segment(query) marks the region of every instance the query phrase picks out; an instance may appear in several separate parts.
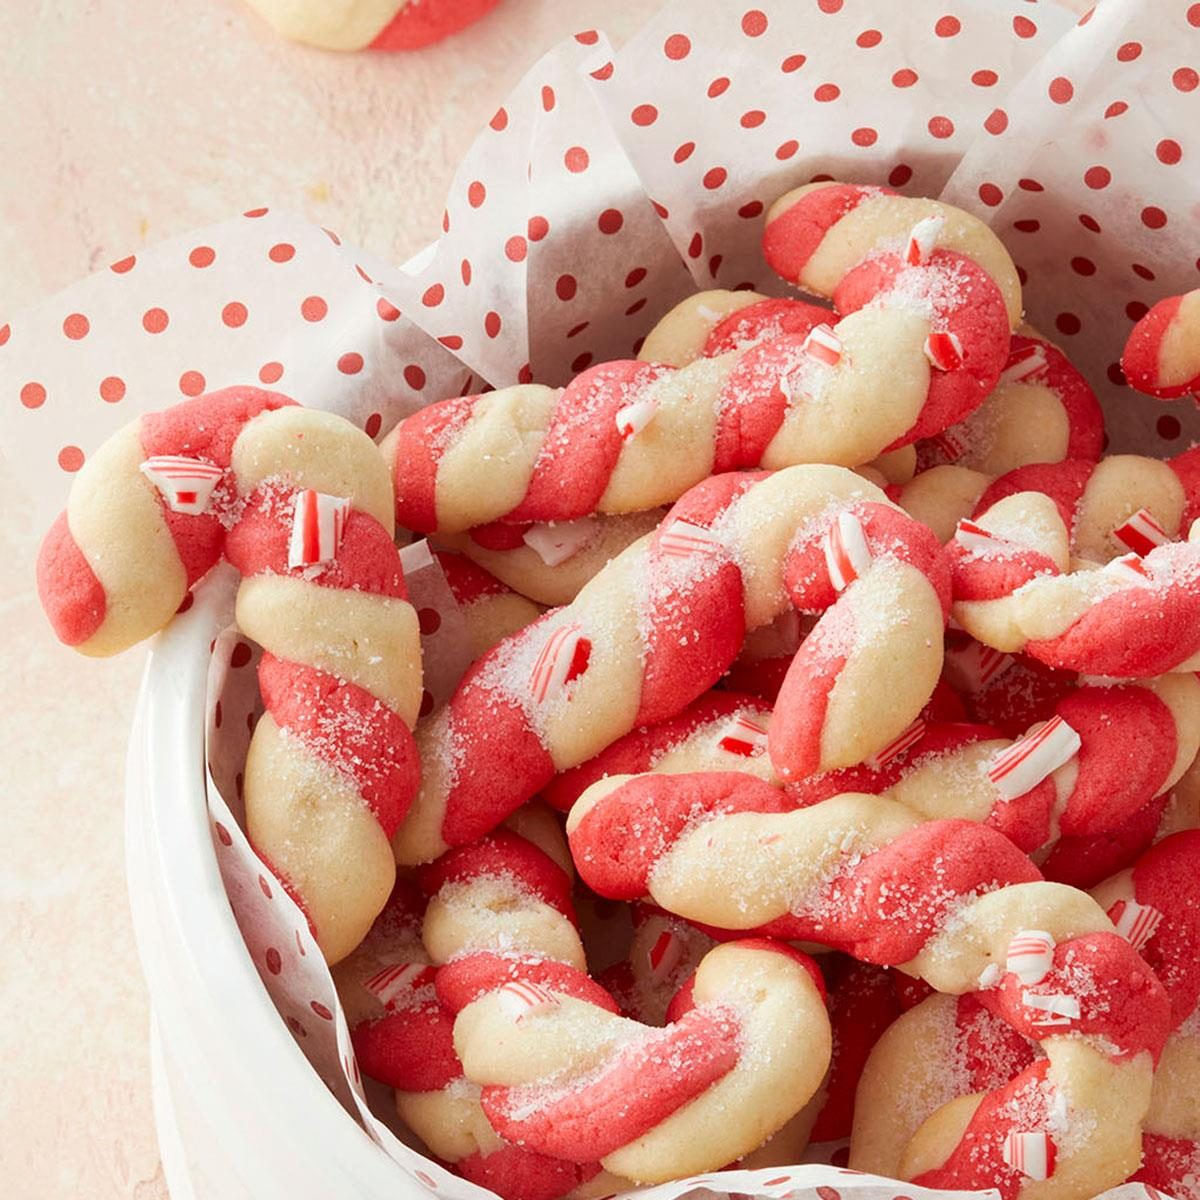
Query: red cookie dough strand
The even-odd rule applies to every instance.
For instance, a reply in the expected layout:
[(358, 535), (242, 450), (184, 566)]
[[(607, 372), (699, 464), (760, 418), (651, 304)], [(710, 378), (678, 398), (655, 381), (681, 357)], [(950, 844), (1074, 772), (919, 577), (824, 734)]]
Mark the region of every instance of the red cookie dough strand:
[(704, 357), (715, 357), (743, 348), (749, 343), (785, 335), (806, 337), (815, 326), (836, 319), (836, 315), (828, 309), (800, 300), (785, 298), (766, 298), (735, 311), (715, 324), (705, 340), (702, 353)]
[(461, 432), (470, 419), (473, 408), (481, 396), (467, 396), (427, 405), (399, 424), (393, 435), (395, 439), (393, 457), (397, 474), (395, 490), (396, 502), (395, 518), (398, 526), (420, 532), (430, 532), (437, 529), (436, 485), (438, 465), (442, 448)]
[(418, 49), (438, 42), (462, 30), (488, 13), (499, 4), (500, 0), (397, 0), (396, 13), (370, 43), (370, 49), (389, 51), (401, 51)]
[(58, 639), (67, 646), (77, 646), (89, 640), (102, 626), (108, 605), (105, 590), (70, 532), (66, 512), (62, 512), (46, 534), (40, 548), (37, 565), (37, 583), (40, 601)]
[(775, 271), (786, 280), (795, 281), (832, 228), (847, 214), (874, 196), (896, 194), (882, 188), (871, 188), (850, 184), (835, 184), (810, 192), (802, 203), (794, 204), (767, 222), (762, 241), (764, 256)]

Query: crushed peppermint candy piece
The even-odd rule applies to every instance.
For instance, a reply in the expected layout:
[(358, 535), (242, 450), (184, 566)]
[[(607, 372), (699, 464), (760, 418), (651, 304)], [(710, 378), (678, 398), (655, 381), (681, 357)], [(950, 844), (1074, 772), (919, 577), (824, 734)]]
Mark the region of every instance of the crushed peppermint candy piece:
[(1138, 556), (1143, 557), (1156, 547), (1164, 544), (1170, 540), (1166, 531), (1147, 509), (1141, 508), (1112, 531), (1114, 539)]
[(927, 336), (924, 346), (925, 356), (935, 369), (947, 372), (959, 369), (963, 364), (963, 352), (961, 340), (955, 333), (935, 332)]
[(553, 1011), (560, 1006), (560, 1002), (551, 992), (539, 985), (530, 981), (518, 980), (506, 983), (499, 989), (500, 1003), (503, 1010), (514, 1022), (519, 1022), (531, 1015)]
[(531, 685), (534, 702), (541, 704), (550, 696), (564, 690), (573, 680), (585, 673), (590, 658), (591, 641), (583, 636), (579, 623), (559, 627), (549, 636), (537, 658), (531, 676)]
[(1023, 984), (1032, 985), (1041, 981), (1052, 970), (1056, 942), (1048, 932), (1040, 930), (1025, 930), (1016, 934), (1010, 941), (1006, 956), (1006, 970), (1016, 975)]
[(934, 437), (932, 441), (937, 450), (948, 463), (956, 462), (966, 453), (967, 445), (964, 433), (960, 428), (950, 427)]
[(1141, 556), (1136, 553), (1131, 553), (1112, 560), (1102, 568), (1102, 572), (1115, 578), (1125, 585), (1147, 586), (1153, 583), (1153, 577)]
[(1048, 365), (1044, 346), (1036, 343), (1018, 349), (1011, 352), (999, 380), (1000, 385), (1015, 383), (1029, 378), (1046, 370)]
[(1039, 994), (1027, 991), (1022, 992), (1022, 1005), (1047, 1015), (1034, 1021), (1035, 1025), (1044, 1027), (1069, 1025), (1072, 1020), (1079, 1020), (1081, 1013), (1080, 1005), (1077, 997), (1064, 993)]
[(140, 470), (162, 495), (171, 511), (189, 515), (198, 515), (207, 511), (212, 492), (223, 474), (222, 468), (212, 463), (192, 457), (173, 455), (163, 455), (149, 457), (140, 464)]
[(1055, 1143), (1046, 1131), (1022, 1131), (1012, 1130), (1007, 1135), (1002, 1147), (1002, 1157), (1006, 1164), (1031, 1179), (1039, 1181), (1048, 1179), (1054, 1172), (1056, 1153)]
[(981, 973), (978, 979), (978, 986), (979, 990), (986, 990), (991, 988), (999, 982), (1003, 975), (1003, 971), (999, 964), (993, 962), (988, 964)]
[(896, 737), (878, 751), (864, 759), (864, 764), (874, 770), (881, 770), (886, 764), (908, 751), (919, 742), (926, 732), (926, 721), (919, 716)]
[(959, 690), (977, 693), (993, 680), (1001, 675), (1016, 663), (1014, 657), (971, 639), (964, 647), (948, 647), (945, 652), (946, 671), (951, 684)]
[(340, 547), (351, 505), (349, 499), (323, 494), (311, 488), (297, 492), (289, 545), (288, 566), (292, 569), (328, 562), (335, 558)]
[(433, 982), (436, 975), (436, 968), (426, 964), (412, 962), (387, 966), (363, 982), (363, 987), (380, 1001), (385, 1007), (393, 1005), (398, 998), (406, 994), (410, 995), (418, 989)]
[(1053, 772), (1074, 758), (1081, 746), (1081, 737), (1061, 716), (1055, 715), (1038, 728), (1019, 739), (994, 757), (988, 770), (988, 777), (1003, 799), (1012, 800), (1027, 793), (1043, 781)]
[(850, 511), (842, 510), (827, 531), (823, 543), (824, 557), (833, 587), (838, 592), (844, 591), (868, 569), (872, 560), (872, 556), (861, 521)]
[(837, 366), (841, 360), (843, 351), (842, 341), (828, 324), (822, 323), (812, 327), (801, 346), (802, 353), (828, 366)]
[(649, 950), (647, 957), (652, 979), (656, 982), (660, 983), (667, 979), (679, 964), (683, 956), (684, 946), (682, 939), (671, 930), (663, 930)]
[(940, 215), (932, 215), (917, 222), (911, 230), (905, 253), (905, 261), (910, 266), (920, 266), (927, 263), (934, 250), (945, 223), (945, 218)]
[(615, 426), (624, 441), (630, 441), (650, 424), (657, 412), (659, 405), (655, 400), (642, 399), (621, 407), (615, 414)]
[(724, 730), (718, 742), (718, 748), (725, 752), (749, 758), (761, 756), (767, 750), (768, 740), (767, 731), (744, 715), (738, 715)]
[(658, 551), (665, 556), (681, 558), (706, 557), (717, 554), (724, 545), (719, 535), (710, 529), (677, 519), (658, 536)]
[(995, 552), (1004, 540), (970, 519), (961, 519), (957, 524), (953, 540), (970, 553), (975, 554), (985, 554)]
[(522, 534), (524, 543), (534, 550), (547, 566), (556, 566), (568, 560), (593, 540), (599, 523), (597, 518), (589, 516), (571, 521), (534, 524)]
[(1124, 938), (1139, 952), (1143, 950), (1155, 933), (1163, 918), (1164, 914), (1154, 906), (1142, 904), (1134, 900), (1118, 900), (1109, 909), (1107, 915), (1112, 920), (1118, 934)]

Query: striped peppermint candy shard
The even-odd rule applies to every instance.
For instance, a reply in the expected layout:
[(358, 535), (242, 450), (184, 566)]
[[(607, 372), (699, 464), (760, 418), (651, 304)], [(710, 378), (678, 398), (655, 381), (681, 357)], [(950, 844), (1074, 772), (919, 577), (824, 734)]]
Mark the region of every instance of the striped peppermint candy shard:
[(980, 555), (993, 553), (999, 549), (1004, 539), (1000, 538), (972, 520), (962, 518), (957, 524), (953, 540), (970, 553)]
[(289, 545), (288, 567), (293, 569), (328, 562), (335, 558), (340, 547), (351, 502), (346, 498), (331, 496), (312, 489), (305, 489), (297, 493)]
[(1150, 941), (1163, 919), (1163, 913), (1154, 906), (1142, 904), (1134, 900), (1118, 900), (1108, 911), (1107, 916), (1112, 920), (1118, 934), (1127, 940), (1140, 953)]
[(554, 567), (570, 559), (594, 539), (599, 522), (595, 517), (588, 516), (571, 521), (533, 525), (523, 533), (523, 542), (536, 552), (545, 565)]
[(1113, 537), (1130, 551), (1139, 556), (1143, 557), (1156, 547), (1164, 544), (1171, 539), (1166, 531), (1146, 508), (1141, 508), (1120, 525), (1113, 529)]
[(1043, 1027), (1056, 1027), (1068, 1025), (1074, 1020), (1080, 1019), (1081, 1011), (1077, 997), (1064, 993), (1054, 993), (1042, 994), (1025, 991), (1022, 994), (1022, 1005), (1046, 1015), (1035, 1019), (1034, 1024)]
[(933, 215), (923, 219), (915, 224), (910, 233), (905, 252), (905, 261), (910, 266), (920, 266), (927, 263), (935, 248), (944, 226), (945, 220), (943, 216)]
[(1056, 942), (1048, 932), (1040, 930), (1025, 930), (1016, 934), (1009, 943), (1006, 955), (1006, 969), (1017, 976), (1023, 984), (1030, 985), (1040, 982), (1052, 969)]
[(679, 964), (683, 956), (684, 948), (682, 939), (671, 930), (663, 930), (656, 939), (647, 954), (651, 977), (658, 984), (667, 979)]
[(843, 350), (843, 343), (829, 324), (821, 323), (812, 328), (802, 344), (801, 351), (808, 357), (829, 366), (837, 366), (841, 361)]
[(1139, 554), (1131, 553), (1112, 560), (1102, 568), (1103, 572), (1116, 579), (1124, 585), (1148, 586), (1154, 582), (1150, 571)]
[(1048, 365), (1044, 347), (1037, 343), (1017, 349), (1011, 352), (999, 380), (1000, 385), (1013, 383), (1028, 379), (1045, 371)]
[(1011, 667), (1016, 660), (1012, 656), (984, 645), (972, 639), (965, 646), (946, 649), (945, 654), (947, 672), (953, 685), (961, 690), (977, 693)]
[(437, 970), (429, 965), (418, 963), (390, 964), (363, 982), (363, 987), (374, 996), (387, 1008), (393, 1006), (398, 998), (411, 995), (421, 988), (433, 983)]
[(531, 676), (531, 687), (534, 701), (539, 704), (545, 702), (547, 698), (560, 692), (571, 682), (586, 671), (591, 649), (591, 641), (584, 637), (578, 624), (561, 626), (554, 630), (543, 646), (535, 662)]
[(961, 341), (957, 335), (951, 332), (934, 332), (927, 337), (923, 347), (926, 358), (935, 369), (946, 372), (956, 370), (963, 365), (963, 353)]
[(1056, 1155), (1055, 1143), (1046, 1131), (1021, 1131), (1013, 1130), (1007, 1134), (1002, 1147), (1002, 1157), (1006, 1164), (1027, 1177), (1037, 1181), (1047, 1180), (1053, 1174)]
[(1039, 728), (1019, 739), (993, 758), (987, 775), (1003, 799), (1012, 800), (1027, 793), (1077, 754), (1081, 745), (1080, 735), (1060, 716), (1055, 715)]
[(616, 428), (624, 441), (628, 442), (649, 425), (655, 416), (659, 406), (655, 400), (643, 399), (624, 406), (615, 413)]
[(719, 553), (723, 546), (722, 540), (717, 533), (710, 529), (681, 520), (675, 520), (660, 536), (658, 542), (659, 552), (664, 556), (678, 558), (701, 558), (713, 556)]
[(207, 511), (212, 492), (223, 474), (223, 469), (212, 463), (192, 457), (173, 455), (162, 455), (149, 457), (140, 464), (140, 470), (162, 495), (171, 511), (189, 515), (198, 515)]
[(765, 753), (768, 743), (768, 732), (763, 728), (743, 715), (739, 715), (724, 729), (717, 746), (725, 752), (749, 758), (758, 757)]
[(825, 560), (832, 584), (837, 592), (844, 591), (868, 569), (872, 560), (872, 556), (861, 521), (851, 512), (843, 510), (827, 530), (823, 545)]
[(531, 1015), (549, 1012), (559, 1008), (559, 1001), (551, 992), (533, 982), (519, 980), (506, 983), (499, 990), (500, 1004), (506, 1015), (515, 1022), (519, 1022)]
[(880, 770), (889, 762), (910, 750), (926, 733), (926, 721), (922, 718), (918, 717), (903, 731), (884, 747), (864, 760), (865, 765), (874, 770)]
[(936, 435), (932, 440), (934, 445), (942, 456), (949, 463), (956, 462), (965, 454), (967, 447), (962, 431), (951, 427)]

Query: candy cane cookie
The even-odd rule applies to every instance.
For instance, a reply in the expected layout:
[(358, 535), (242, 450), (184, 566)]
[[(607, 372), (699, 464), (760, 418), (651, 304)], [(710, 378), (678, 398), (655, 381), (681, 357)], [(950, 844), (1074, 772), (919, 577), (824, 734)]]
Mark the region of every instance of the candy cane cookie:
[[(931, 534), (887, 502), (880, 490), (841, 467), (803, 466), (768, 474), (732, 474), (710, 478), (683, 497), (657, 531), (613, 560), (568, 604), (501, 644), (473, 666), (450, 701), (418, 733), (424, 772), (421, 790), (393, 845), (399, 862), (424, 862), (493, 828), (561, 771), (585, 761), (632, 729), (672, 717), (719, 679), (737, 653), (746, 631), (769, 623), (791, 604), (824, 614), (793, 660), (770, 731), (770, 757), (782, 778), (859, 762), (898, 735), (926, 703), (940, 673), (947, 576), (940, 548)], [(888, 690), (875, 684), (887, 672)]]
[(248, 0), (249, 5), (278, 32), (289, 39), (328, 50), (353, 51), (368, 49), (391, 51), (412, 50), (440, 41), (460, 31), (492, 10), (500, 0), (356, 0), (332, 4), (324, 0)]
[(334, 963), (363, 938), (391, 892), (395, 871), (388, 844), (416, 789), (419, 767), (410, 731), (420, 705), (421, 671), (417, 618), (408, 600), (394, 541), (387, 469), (370, 438), (339, 417), (297, 407), (284, 397), (250, 388), (231, 388), (140, 418), (106, 441), (75, 478), (66, 511), (44, 541), (38, 564), (39, 592), (58, 636), (86, 654), (113, 654), (143, 639), (168, 623), (189, 589), (224, 555), (242, 574), (236, 609), (239, 628), (264, 648), (258, 677), (266, 711), (254, 729), (245, 770), (246, 823), (250, 839), (306, 912), (321, 948)]
[[(1154, 1064), (1170, 1027), (1170, 1004), (1163, 987), (1095, 901), (1080, 891), (1041, 881), (1036, 868), (1003, 835), (979, 825), (954, 820), (925, 822), (901, 805), (850, 793), (796, 811), (778, 790), (743, 774), (621, 776), (595, 784), (577, 803), (567, 822), (572, 853), (582, 877), (596, 892), (614, 899), (647, 897), (670, 912), (715, 927), (820, 941), (868, 962), (897, 966), (948, 995), (976, 994), (981, 1004), (1023, 1036), (1038, 1042), (1046, 1056), (998, 1089), (955, 1100), (933, 1112), (886, 1163), (878, 1149), (888, 1138), (852, 1145), (851, 1165), (937, 1188), (998, 1187), (1005, 1199), (1045, 1195), (1089, 1197), (1130, 1175), (1140, 1160), (1140, 1121), (1149, 1106)], [(1036, 971), (1014, 952), (1036, 936), (1040, 947)], [(1034, 1179), (1054, 1179), (1053, 1189), (1029, 1190)]]
[(1124, 347), (1121, 363), (1126, 379), (1139, 392), (1166, 400), (1197, 393), (1200, 389), (1200, 289), (1158, 301), (1135, 325)]

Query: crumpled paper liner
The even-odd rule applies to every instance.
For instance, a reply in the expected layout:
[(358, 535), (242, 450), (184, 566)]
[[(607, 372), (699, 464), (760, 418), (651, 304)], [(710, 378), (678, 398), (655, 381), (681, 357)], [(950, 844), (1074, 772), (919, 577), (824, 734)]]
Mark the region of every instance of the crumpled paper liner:
[[(820, 176), (891, 185), (910, 194), (942, 194), (994, 225), (1026, 276), (1028, 314), (1083, 367), (1105, 403), (1113, 448), (1167, 456), (1187, 448), (1200, 426), (1191, 401), (1165, 405), (1132, 394), (1112, 367), (1134, 318), (1158, 297), (1195, 286), (1200, 228), (1200, 146), (1190, 112), (1200, 80), (1200, 7), (1185, 0), (1107, 0), (1081, 25), (1060, 7), (1026, 0), (756, 0), (677, 0), (615, 55), (601, 34), (587, 30), (543, 57), (506, 100), (463, 161), (450, 188), (442, 237), (401, 269), (381, 262), (290, 216), (260, 209), (126, 258), (0, 327), (0, 394), (9, 417), (6, 443), (40, 520), (49, 521), (85, 456), (131, 417), (204, 390), (253, 381), (350, 418), (375, 436), (428, 401), (530, 378), (557, 384), (592, 362), (632, 354), (658, 316), (697, 285), (784, 291), (758, 255), (762, 211), (784, 190)], [(259, 704), (254, 678), (255, 649), (230, 626), (213, 642), (208, 737), (213, 842), (231, 904), (265, 988), (325, 1085), (408, 1175), (452, 1200), (486, 1195), (403, 1145), (367, 1105), (332, 982), (301, 913), (251, 850), (241, 830), (240, 771)], [(949, 1196), (818, 1165), (753, 1172), (726, 1172), (644, 1190), (658, 1200), (695, 1190), (827, 1200)], [(422, 619), (428, 707), (445, 699), (465, 665), (462, 620), (436, 563), (420, 545), (405, 549), (409, 585)], [(1108, 1200), (1162, 1195), (1139, 1184), (1114, 1189)], [(222, 568), (205, 587), (233, 590), (232, 572)]]

